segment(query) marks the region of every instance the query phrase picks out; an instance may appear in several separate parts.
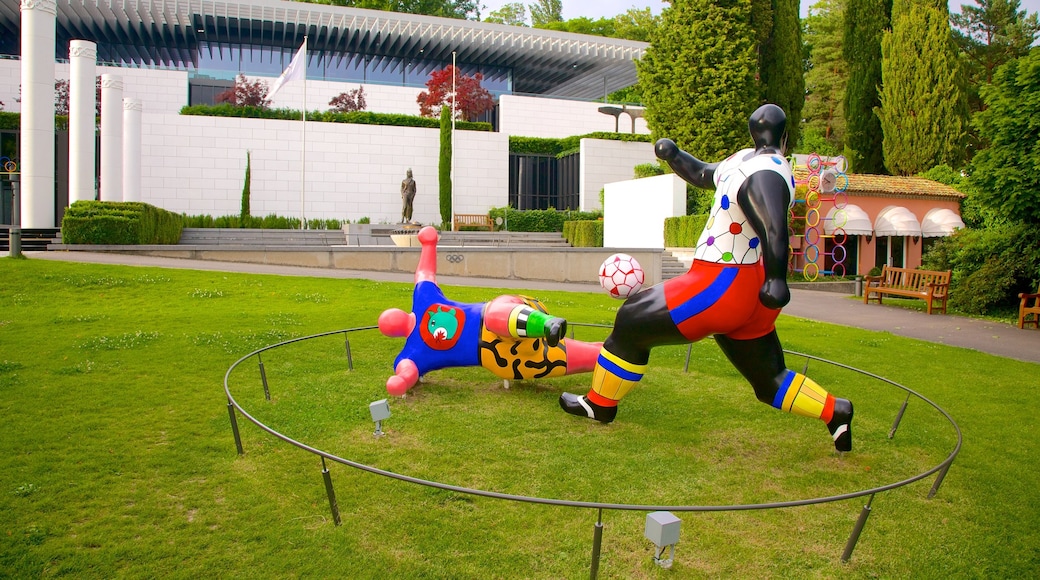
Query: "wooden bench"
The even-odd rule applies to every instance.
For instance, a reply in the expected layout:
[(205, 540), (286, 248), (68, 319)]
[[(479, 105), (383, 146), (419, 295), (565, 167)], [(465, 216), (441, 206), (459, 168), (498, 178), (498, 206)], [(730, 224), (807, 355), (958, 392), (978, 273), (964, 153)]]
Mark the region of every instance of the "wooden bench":
[[(1040, 291), (1037, 293), (1021, 293), (1018, 295), (1020, 299), (1020, 303), (1018, 325), (1019, 329), (1024, 329), (1026, 324), (1031, 324), (1040, 329)], [(1033, 320), (1026, 320), (1031, 314)], [(1028, 303), (1032, 299), (1032, 306)]]
[(864, 304), (868, 304), (871, 300), (876, 300), (881, 305), (883, 295), (887, 295), (921, 299), (927, 302), (927, 313), (931, 314), (933, 310), (933, 301), (937, 301), (941, 312), (945, 314), (951, 275), (951, 271), (934, 271), (915, 269), (898, 268), (884, 265), (880, 276), (866, 276), (863, 298)]
[(485, 228), (489, 231), (494, 231), (494, 223), (490, 216), (486, 214), (454, 214), (452, 231), (458, 231), (463, 227), (470, 227)]

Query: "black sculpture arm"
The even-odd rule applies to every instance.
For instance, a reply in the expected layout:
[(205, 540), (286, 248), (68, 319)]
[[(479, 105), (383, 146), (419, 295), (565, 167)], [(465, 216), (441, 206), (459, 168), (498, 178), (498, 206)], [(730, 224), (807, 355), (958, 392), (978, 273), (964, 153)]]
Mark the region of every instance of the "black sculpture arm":
[(684, 180), (698, 187), (709, 189), (714, 187), (713, 179), (714, 171), (718, 167), (718, 163), (707, 164), (697, 159), (688, 153), (679, 149), (671, 139), (659, 139), (655, 145), (655, 153), (658, 158), (666, 161), (675, 173)]
[(774, 171), (759, 171), (752, 174), (739, 189), (737, 196), (737, 202), (761, 240), (766, 279), (758, 297), (764, 306), (774, 309), (780, 309), (790, 301), (790, 293), (786, 280), (788, 261), (789, 237), (788, 228), (789, 188), (784, 178)]

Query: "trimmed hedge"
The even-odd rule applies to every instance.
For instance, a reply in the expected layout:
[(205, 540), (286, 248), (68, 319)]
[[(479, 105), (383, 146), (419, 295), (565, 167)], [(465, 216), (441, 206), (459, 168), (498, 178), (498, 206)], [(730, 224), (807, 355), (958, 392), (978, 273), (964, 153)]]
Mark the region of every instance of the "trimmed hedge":
[(66, 210), (61, 227), (63, 244), (74, 244), (137, 245), (142, 244), (175, 244), (179, 241), (182, 229), (182, 216), (141, 202), (76, 201)]
[(581, 220), (579, 221), (566, 221), (563, 226), (563, 236), (569, 242), (572, 247), (603, 247), (604, 223), (602, 220)]
[(665, 247), (691, 248), (696, 247), (697, 242), (703, 229), (707, 222), (708, 218), (708, 214), (701, 214), (667, 218), (665, 220)]
[(594, 132), (589, 134), (559, 138), (543, 138), (516, 136), (509, 136), (509, 152), (516, 154), (529, 154), (558, 156), (565, 155), (580, 148), (580, 140), (585, 138), (631, 142), (651, 142), (651, 135), (601, 132)]
[[(228, 215), (214, 217), (210, 215), (185, 215), (181, 215), (183, 227), (188, 228), (229, 228), (274, 229), (300, 229), (300, 219), (296, 217), (287, 217), (270, 214), (262, 218), (257, 216), (249, 216), (244, 220), (241, 215)], [(306, 228), (314, 230), (336, 230), (341, 229), (344, 223), (349, 223), (349, 220), (343, 221), (335, 219), (308, 219)], [(368, 223), (368, 218), (362, 218), (356, 223)]]
[[(307, 116), (308, 121), (428, 128), (439, 129), (440, 125), (439, 118), (430, 118), (409, 115), (377, 113), (366, 111), (360, 111), (344, 113), (329, 111), (308, 111)], [(184, 106), (179, 113), (183, 115), (252, 118), (297, 121), (301, 119), (301, 111), (287, 108), (273, 109), (256, 107), (238, 106), (223, 103), (218, 105), (206, 105)], [(492, 131), (491, 123), (480, 122), (456, 121), (455, 125), (457, 130)]]
[(565, 221), (574, 221), (597, 220), (602, 217), (602, 212), (598, 211), (592, 212), (583, 212), (575, 210), (565, 210), (561, 211), (553, 209), (543, 210), (517, 210), (509, 208), (506, 215), (506, 208), (492, 208), (489, 214), (494, 222), (500, 217), (504, 218), (504, 223), (509, 231), (522, 232), (562, 232)]

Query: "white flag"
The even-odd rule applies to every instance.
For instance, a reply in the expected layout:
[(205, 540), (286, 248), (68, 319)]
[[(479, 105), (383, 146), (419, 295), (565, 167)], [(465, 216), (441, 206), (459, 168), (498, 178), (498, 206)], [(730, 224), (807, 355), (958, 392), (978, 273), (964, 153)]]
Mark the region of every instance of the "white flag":
[(273, 99), (278, 90), (287, 83), (294, 80), (306, 80), (306, 49), (307, 43), (305, 38), (303, 43), (292, 59), (288, 66), (275, 81), (272, 85), (268, 93), (268, 98)]

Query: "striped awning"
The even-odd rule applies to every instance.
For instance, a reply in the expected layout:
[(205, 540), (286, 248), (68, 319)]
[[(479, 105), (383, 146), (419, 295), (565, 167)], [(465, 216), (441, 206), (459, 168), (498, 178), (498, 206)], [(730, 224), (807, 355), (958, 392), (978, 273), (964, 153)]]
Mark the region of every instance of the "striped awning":
[(964, 228), (965, 226), (960, 217), (956, 213), (949, 209), (941, 208), (936, 208), (929, 211), (925, 216), (921, 223), (921, 235), (924, 237), (945, 237), (953, 234), (956, 229)]
[(874, 223), (874, 236), (921, 236), (921, 226), (914, 214), (904, 207), (898, 206), (888, 206), (881, 211)]

